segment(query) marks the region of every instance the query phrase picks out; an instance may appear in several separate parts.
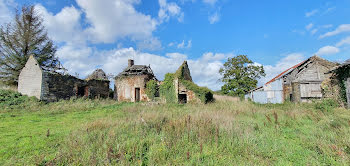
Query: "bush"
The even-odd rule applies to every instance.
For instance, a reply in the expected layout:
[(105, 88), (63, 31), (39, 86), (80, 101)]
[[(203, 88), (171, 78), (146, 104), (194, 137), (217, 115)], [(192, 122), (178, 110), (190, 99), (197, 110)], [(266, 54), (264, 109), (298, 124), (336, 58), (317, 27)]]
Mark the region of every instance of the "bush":
[(17, 92), (9, 90), (4, 90), (0, 89), (0, 107), (9, 107), (22, 104), (31, 101), (36, 101), (38, 100), (34, 97), (32, 97), (24, 96)]
[(155, 80), (151, 80), (147, 82), (146, 87), (146, 93), (148, 97), (152, 100), (154, 100), (156, 96), (157, 98), (158, 94), (158, 85), (156, 81)]
[(333, 110), (335, 108), (339, 107), (339, 105), (335, 100), (331, 99), (324, 99), (320, 101), (315, 104), (315, 108), (322, 111), (323, 112), (329, 112)]

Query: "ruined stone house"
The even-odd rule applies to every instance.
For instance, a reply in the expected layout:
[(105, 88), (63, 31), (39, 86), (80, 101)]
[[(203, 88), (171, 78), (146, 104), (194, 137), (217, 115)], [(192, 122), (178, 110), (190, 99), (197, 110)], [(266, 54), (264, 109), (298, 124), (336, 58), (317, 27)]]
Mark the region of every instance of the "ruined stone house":
[(190, 72), (187, 62), (188, 61), (184, 61), (183, 63), (176, 72), (175, 75), (174, 82), (176, 97), (176, 101), (177, 99), (178, 103), (188, 103), (186, 102), (195, 103), (199, 103), (200, 101), (195, 95), (195, 93), (187, 87), (181, 82), (181, 79), (184, 80), (192, 82), (192, 78)]
[(145, 101), (149, 101), (149, 99), (146, 93), (146, 85), (149, 80), (157, 80), (150, 66), (142, 65), (134, 65), (134, 60), (129, 59), (127, 68), (126, 68), (120, 73), (115, 77), (114, 98), (118, 101), (127, 101), (132, 102)]
[[(40, 100), (52, 102), (53, 101), (57, 101), (61, 99), (70, 99), (71, 97), (106, 98), (109, 96), (109, 81), (103, 77), (90, 79), (88, 80), (83, 80), (70, 75), (64, 75), (54, 72), (46, 70), (40, 66), (34, 56), (30, 56), (25, 66), (21, 71), (19, 76), (18, 87), (18, 92), (30, 96), (34, 96)], [(101, 73), (100, 69), (98, 73)]]
[(324, 59), (317, 56), (313, 56), (308, 59), (284, 71), (268, 82), (261, 88), (257, 90), (253, 90), (248, 93), (245, 97), (250, 99), (255, 102), (262, 103), (283, 103), (284, 101), (303, 102), (307, 102), (313, 99), (320, 99), (323, 97), (321, 87), (322, 82), (330, 76), (325, 74), (337, 65)]

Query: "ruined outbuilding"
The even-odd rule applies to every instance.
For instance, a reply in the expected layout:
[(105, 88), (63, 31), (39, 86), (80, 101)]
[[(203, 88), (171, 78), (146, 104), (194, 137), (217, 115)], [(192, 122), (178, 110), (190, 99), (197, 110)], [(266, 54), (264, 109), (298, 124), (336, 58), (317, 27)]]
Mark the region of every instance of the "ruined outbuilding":
[(307, 102), (313, 99), (320, 99), (323, 97), (321, 87), (322, 82), (330, 76), (325, 74), (337, 65), (324, 59), (317, 56), (313, 56), (308, 59), (284, 71), (268, 82), (262, 87), (255, 90), (250, 91), (245, 97), (250, 99), (255, 102), (262, 103), (283, 103), (284, 101), (301, 102)]
[(18, 87), (18, 92), (30, 96), (34, 96), (41, 100), (50, 102), (55, 101), (62, 99), (69, 99), (72, 97), (103, 98), (107, 98), (109, 95), (109, 80), (105, 79), (95, 79), (83, 80), (70, 75), (62, 75), (62, 74), (46, 70), (40, 66), (34, 56), (30, 56), (25, 66), (21, 71), (19, 76)]
[(150, 66), (142, 65), (134, 65), (134, 60), (129, 59), (127, 68), (126, 68), (120, 73), (115, 77), (114, 98), (118, 101), (138, 102), (139, 101), (149, 101), (149, 99), (146, 93), (146, 85), (148, 81), (153, 80), (157, 80)]
[(326, 74), (330, 75), (329, 79), (327, 79), (322, 83), (322, 87), (323, 93), (326, 98), (330, 98), (336, 101), (343, 106), (348, 106), (346, 107), (350, 108), (350, 59), (341, 64), (334, 68)]
[(188, 65), (187, 61), (184, 61), (183, 63), (175, 73), (174, 76), (174, 83), (176, 98), (177, 102), (182, 104), (187, 103), (206, 103), (210, 102), (214, 100), (212, 92), (208, 88), (202, 87), (200, 87), (193, 82), (192, 79)]

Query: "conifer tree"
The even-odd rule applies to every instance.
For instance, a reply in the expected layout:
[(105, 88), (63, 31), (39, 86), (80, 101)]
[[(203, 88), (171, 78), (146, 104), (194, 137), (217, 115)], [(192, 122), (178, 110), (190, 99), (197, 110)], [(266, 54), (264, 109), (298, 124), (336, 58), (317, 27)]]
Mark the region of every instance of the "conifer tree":
[(59, 61), (55, 54), (56, 52), (56, 48), (53, 43), (54, 42), (48, 38), (47, 32), (45, 28), (42, 24), (42, 19), (36, 11), (34, 6), (23, 6), (21, 10), (17, 10), (15, 17), (13, 22), (0, 27), (0, 80), (3, 84), (8, 85), (17, 85), (19, 73), (26, 63), (30, 55), (33, 55), (37, 60), (39, 64), (43, 69), (53, 71), (58, 70), (60, 65)]

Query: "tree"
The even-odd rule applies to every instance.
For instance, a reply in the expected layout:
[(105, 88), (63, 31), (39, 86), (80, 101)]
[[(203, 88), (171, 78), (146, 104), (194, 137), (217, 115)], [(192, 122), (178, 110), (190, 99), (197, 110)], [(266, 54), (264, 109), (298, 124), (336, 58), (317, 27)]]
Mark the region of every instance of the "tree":
[(221, 80), (221, 81), (225, 83), (221, 88), (221, 91), (225, 94), (242, 97), (245, 94), (250, 90), (256, 88), (258, 83), (257, 79), (261, 78), (261, 76), (265, 76), (265, 72), (263, 66), (258, 65), (254, 65), (254, 63), (245, 55), (238, 55), (238, 56), (231, 58), (229, 58), (227, 62), (225, 62), (223, 67), (219, 70), (219, 73), (223, 76)]
[(57, 57), (55, 56), (56, 48), (53, 43), (48, 37), (46, 30), (42, 24), (42, 20), (40, 16), (36, 13), (34, 6), (23, 6), (21, 11), (17, 10), (14, 22), (0, 27), (0, 81), (7, 85), (17, 85), (18, 81), (18, 77), (21, 70), (24, 66), (28, 59), (30, 55), (33, 55), (37, 60), (40, 66), (44, 69), (54, 71), (60, 69), (60, 64)]

